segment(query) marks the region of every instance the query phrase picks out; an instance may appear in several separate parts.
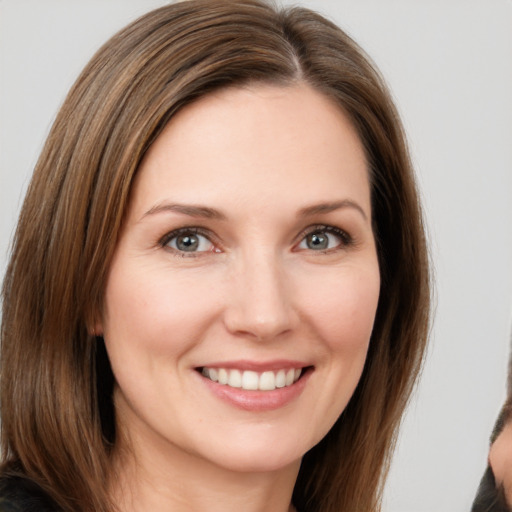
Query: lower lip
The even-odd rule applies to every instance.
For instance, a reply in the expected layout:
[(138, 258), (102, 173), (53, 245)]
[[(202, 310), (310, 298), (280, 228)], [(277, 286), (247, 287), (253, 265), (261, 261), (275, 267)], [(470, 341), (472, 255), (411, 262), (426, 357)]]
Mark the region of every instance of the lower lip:
[(208, 387), (212, 393), (222, 400), (237, 408), (248, 411), (259, 412), (270, 411), (278, 409), (285, 406), (295, 400), (303, 391), (312, 372), (309, 368), (294, 384), (281, 388), (270, 391), (261, 391), (245, 390), (241, 388), (235, 388), (215, 382), (201, 375), (200, 377)]

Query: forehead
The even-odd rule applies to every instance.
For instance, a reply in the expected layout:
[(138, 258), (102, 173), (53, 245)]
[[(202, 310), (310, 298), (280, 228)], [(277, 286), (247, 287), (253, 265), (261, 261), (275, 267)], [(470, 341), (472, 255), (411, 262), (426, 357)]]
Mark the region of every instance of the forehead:
[(134, 183), (134, 199), (136, 203), (159, 195), (172, 194), (179, 200), (209, 201), (222, 195), (223, 189), (230, 188), (229, 192), (241, 200), (256, 194), (262, 197), (275, 195), (278, 190), (283, 201), (289, 194), (295, 198), (305, 195), (314, 196), (310, 200), (327, 200), (326, 193), (338, 196), (345, 190), (368, 197), (368, 175), (366, 159), (361, 142), (349, 119), (334, 101), (304, 84), (282, 87), (265, 85), (225, 89), (205, 96), (179, 111), (171, 120), (146, 154)]

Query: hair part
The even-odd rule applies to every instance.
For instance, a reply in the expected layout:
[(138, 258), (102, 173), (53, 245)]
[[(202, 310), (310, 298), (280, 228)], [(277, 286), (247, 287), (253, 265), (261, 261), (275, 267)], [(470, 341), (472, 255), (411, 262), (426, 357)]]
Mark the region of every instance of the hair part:
[(358, 45), (330, 21), (305, 8), (278, 9), (260, 0), (190, 0), (153, 10), (118, 33), (97, 52), (76, 81), (57, 116), (39, 160), (23, 206), (4, 283), (1, 362), (2, 451), (5, 471), (22, 474), (40, 484), (65, 511), (106, 512), (114, 508), (108, 495), (112, 449), (116, 441), (115, 418), (112, 396), (114, 380), (102, 340), (94, 336), (93, 327), (102, 307), (106, 278), (128, 203), (133, 180), (143, 156), (173, 115), (186, 105), (215, 90), (262, 82), (285, 87), (302, 81), (333, 100), (351, 120), (360, 137), (368, 160), (372, 200), (372, 214), (382, 280), (379, 304), (365, 369), (352, 399), (329, 434), (304, 457), (293, 498), (301, 512), (376, 511), (400, 420), (421, 367), (427, 338), (430, 299), (428, 260), (422, 217), (414, 177), (400, 120), (382, 79)]

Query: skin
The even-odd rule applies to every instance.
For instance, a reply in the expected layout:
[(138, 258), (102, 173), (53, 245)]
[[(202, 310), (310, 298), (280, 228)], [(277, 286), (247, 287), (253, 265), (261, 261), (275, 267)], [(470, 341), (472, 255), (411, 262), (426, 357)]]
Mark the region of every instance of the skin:
[(497, 485), (503, 485), (508, 505), (512, 503), (512, 422), (509, 421), (504, 427), (490, 448), (489, 457), (489, 461), (495, 477)]
[[(207, 96), (184, 108), (172, 119), (146, 155), (133, 186), (131, 201), (107, 281), (104, 310), (96, 329), (103, 334), (116, 380), (115, 401), (120, 438), (115, 456), (118, 479), (112, 490), (121, 511), (208, 511), (283, 512), (290, 510), (291, 495), (303, 454), (324, 437), (348, 403), (362, 372), (379, 297), (380, 278), (372, 225), (367, 164), (361, 142), (343, 112), (326, 97), (300, 83), (292, 87), (256, 86), (224, 90)], [(254, 408), (244, 409), (211, 391), (220, 387), (201, 375), (197, 368), (233, 363), (278, 366), (290, 360), (308, 370), (295, 386), (301, 390), (276, 408)], [(199, 228), (199, 245), (193, 253), (179, 250), (175, 229)], [(328, 242), (324, 248), (311, 247), (312, 231)]]

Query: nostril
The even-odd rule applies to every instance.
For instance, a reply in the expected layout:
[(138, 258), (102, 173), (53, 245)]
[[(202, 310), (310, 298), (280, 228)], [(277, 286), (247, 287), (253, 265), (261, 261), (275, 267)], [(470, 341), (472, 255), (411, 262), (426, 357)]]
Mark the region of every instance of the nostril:
[(297, 323), (298, 315), (293, 306), (285, 279), (276, 262), (264, 261), (255, 256), (250, 262), (246, 262), (234, 278), (234, 288), (231, 295), (231, 299), (225, 310), (225, 325), (230, 332), (250, 336), (255, 340), (262, 341), (272, 340), (281, 335), (292, 330)]

